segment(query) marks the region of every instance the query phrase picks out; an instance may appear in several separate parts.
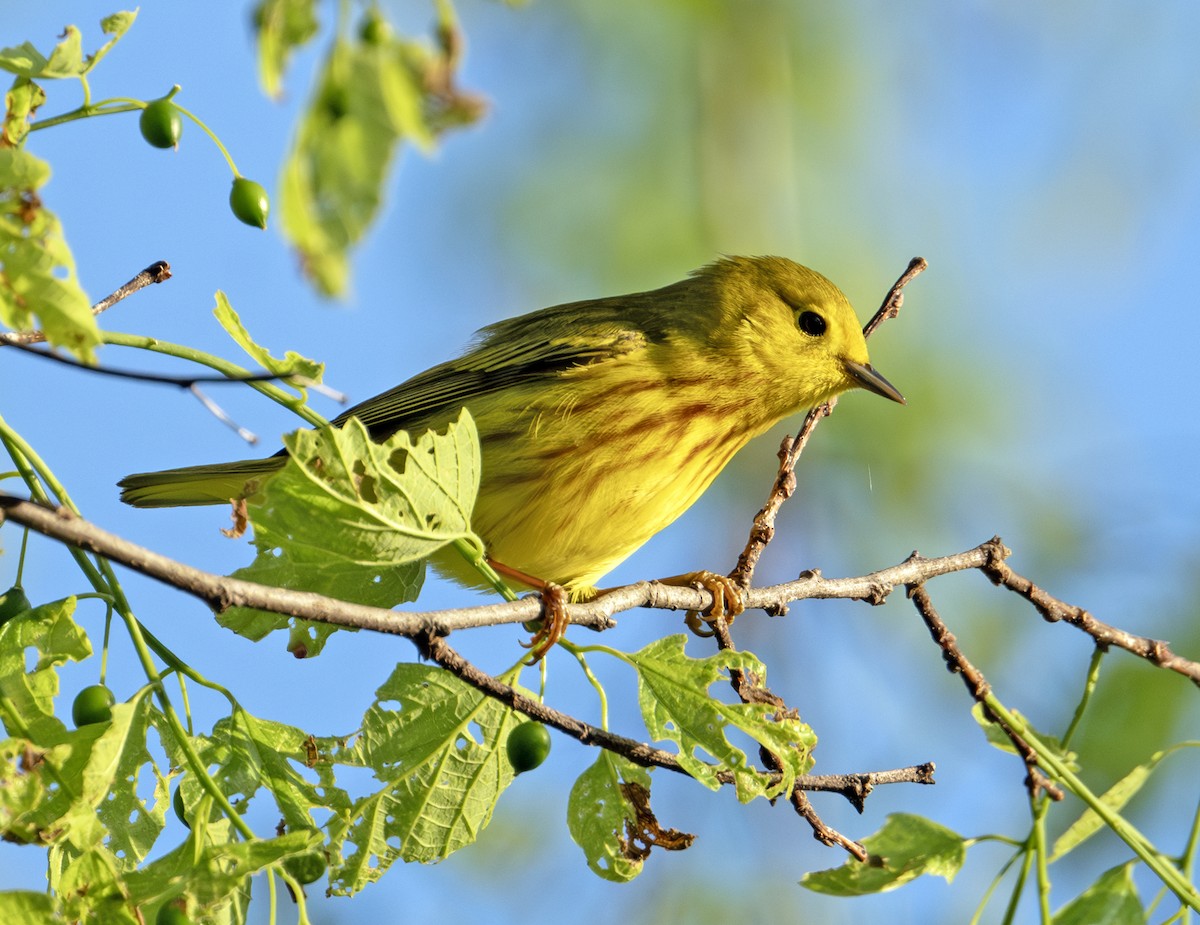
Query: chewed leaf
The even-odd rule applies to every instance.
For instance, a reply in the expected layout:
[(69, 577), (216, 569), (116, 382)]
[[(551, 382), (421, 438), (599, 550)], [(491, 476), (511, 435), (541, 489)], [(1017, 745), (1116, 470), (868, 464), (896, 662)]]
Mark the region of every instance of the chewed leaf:
[(866, 863), (850, 858), (839, 868), (805, 874), (800, 884), (813, 891), (832, 895), (853, 896), (884, 892), (894, 889), (922, 875), (937, 875), (951, 882), (965, 860), (966, 841), (956, 833), (927, 819), (909, 814), (894, 814), (889, 816), (883, 828), (862, 842), (871, 856)]
[[(86, 295), (77, 281), (73, 257), (63, 235), (58, 218), (43, 203), (39, 190), (50, 177), (49, 166), (23, 149), (0, 147), (0, 214), (6, 217), (0, 224), (0, 260), (4, 271), (0, 276), (0, 323), (19, 330), (40, 327), (50, 344), (65, 347), (86, 363), (94, 360), (94, 349), (100, 342), (99, 332)], [(32, 106), (41, 101), (27, 96), (20, 105)], [(6, 124), (6, 133), (25, 130)]]
[[(638, 672), (640, 706), (648, 730), (653, 739), (675, 741), (679, 746), (678, 760), (691, 775), (713, 790), (720, 786), (718, 771), (732, 772), (739, 800), (746, 802), (757, 796), (774, 797), (790, 791), (797, 775), (807, 773), (812, 764), (811, 751), (817, 740), (810, 727), (792, 716), (777, 716), (773, 706), (765, 704), (725, 703), (709, 696), (708, 689), (715, 682), (727, 679), (731, 667), (765, 678), (765, 667), (752, 653), (724, 651), (703, 659), (690, 659), (684, 652), (685, 636), (677, 635), (659, 640), (629, 657)], [(724, 732), (731, 726), (752, 738), (777, 757), (782, 768), (776, 781), (752, 765), (744, 752), (729, 741)]]
[[(233, 308), (224, 292), (217, 290), (214, 314), (218, 321), (231, 337), (250, 357), (267, 371), (282, 376), (300, 376), (314, 383), (321, 383), (324, 371), (324, 364), (305, 357), (293, 351), (287, 351), (283, 359), (276, 358), (265, 348), (255, 342)], [(304, 395), (304, 386), (284, 382)]]
[(334, 893), (353, 893), (375, 880), (396, 860), (435, 862), (474, 841), (490, 820), (496, 801), (514, 777), (504, 749), (509, 732), (523, 717), (446, 672), (430, 666), (400, 664), (376, 694), (376, 700), (364, 715), (360, 734), (349, 747), (332, 755), (340, 763), (369, 767), (385, 787), (361, 799), (328, 824), (332, 856), (330, 883)]
[[(415, 441), (401, 431), (382, 443), (375, 443), (355, 418), (341, 428), (296, 432), (285, 439), (290, 455), (286, 466), (270, 478), (248, 508), (258, 553), (254, 562), (234, 576), (265, 584), (312, 591), (347, 601), (388, 608), (415, 599), (423, 578), (424, 560), (448, 544), (460, 540), (481, 548), (469, 525), (479, 481), (479, 446), (474, 423), (466, 411), (442, 433), (428, 432)], [(220, 615), (219, 622), (255, 639), (288, 624), (288, 617), (234, 608)], [(331, 628), (311, 623), (305, 639), (293, 640), (309, 657), (318, 653)]]
[(615, 882), (626, 882), (641, 874), (649, 847), (632, 844), (634, 836), (640, 834), (638, 810), (628, 796), (626, 788), (633, 784), (649, 792), (650, 776), (648, 770), (604, 749), (593, 765), (582, 773), (571, 790), (568, 806), (568, 825), (572, 838), (584, 851), (589, 868), (600, 877)]

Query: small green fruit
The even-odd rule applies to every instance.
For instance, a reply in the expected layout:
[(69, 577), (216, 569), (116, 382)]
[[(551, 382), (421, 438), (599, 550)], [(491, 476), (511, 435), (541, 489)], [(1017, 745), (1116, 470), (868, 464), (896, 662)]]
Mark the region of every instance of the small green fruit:
[(360, 26), (359, 33), (361, 39), (366, 45), (377, 46), (382, 45), (390, 41), (394, 35), (394, 31), (391, 25), (377, 6), (373, 6), (368, 9)]
[(182, 796), (182, 788), (178, 784), (173, 795), (172, 803), (174, 811), (178, 819), (186, 826), (190, 828), (190, 823), (186, 815), (186, 808)]
[(142, 111), (139, 121), (140, 130), (144, 139), (154, 147), (165, 149), (178, 147), (183, 127), (183, 118), (178, 108), (169, 99), (163, 98), (149, 103)]
[(155, 918), (155, 925), (193, 925), (192, 919), (187, 914), (184, 908), (179, 905), (179, 900), (173, 900), (160, 907)]
[(269, 200), (266, 190), (258, 183), (243, 177), (237, 177), (233, 182), (229, 200), (231, 209), (238, 219), (248, 225), (265, 229), (269, 210)]
[(14, 586), (0, 595), (0, 626), (15, 616), (31, 609), (31, 604), (22, 587)]
[(517, 726), (509, 734), (506, 745), (508, 760), (517, 774), (535, 769), (545, 761), (551, 749), (551, 739), (548, 731), (544, 725), (530, 720)]
[(327, 865), (326, 857), (322, 851), (313, 851), (302, 855), (288, 858), (283, 861), (283, 866), (287, 873), (303, 886), (314, 882), (319, 879), (325, 872)]
[(75, 698), (72, 708), (72, 715), (74, 723), (77, 728), (86, 725), (109, 722), (113, 716), (111, 710), (115, 702), (115, 696), (106, 686), (97, 684), (86, 687)]

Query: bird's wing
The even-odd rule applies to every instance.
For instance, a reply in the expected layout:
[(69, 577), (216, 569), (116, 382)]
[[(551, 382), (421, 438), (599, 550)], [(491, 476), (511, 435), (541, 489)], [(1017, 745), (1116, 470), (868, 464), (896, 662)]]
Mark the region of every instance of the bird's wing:
[(603, 299), (564, 305), (494, 324), (480, 332), (480, 342), (463, 356), (434, 367), (381, 394), (367, 400), (338, 416), (332, 423), (339, 426), (351, 417), (357, 417), (376, 440), (382, 440), (401, 429), (417, 432), (442, 421), (477, 398), (516, 385), (526, 386), (558, 378), (565, 370), (610, 361), (645, 347), (645, 335), (623, 321), (616, 300)]

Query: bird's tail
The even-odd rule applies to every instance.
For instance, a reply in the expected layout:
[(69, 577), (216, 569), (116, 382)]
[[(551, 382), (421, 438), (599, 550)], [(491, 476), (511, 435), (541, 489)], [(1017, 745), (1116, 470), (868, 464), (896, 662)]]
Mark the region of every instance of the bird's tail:
[(266, 478), (283, 467), (286, 462), (286, 456), (276, 456), (263, 459), (187, 467), (125, 476), (118, 484), (122, 491), (120, 500), (135, 507), (150, 508), (222, 504), (254, 494)]

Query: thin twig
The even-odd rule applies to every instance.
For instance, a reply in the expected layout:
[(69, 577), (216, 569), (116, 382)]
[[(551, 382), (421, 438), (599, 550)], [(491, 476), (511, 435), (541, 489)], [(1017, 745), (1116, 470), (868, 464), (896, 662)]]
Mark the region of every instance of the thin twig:
[[(944, 660), (949, 671), (960, 675), (971, 696), (983, 708), (986, 718), (997, 725), (1009, 739), (1024, 763), (1027, 772), (1026, 783), (1032, 797), (1036, 798), (1039, 791), (1043, 791), (1054, 800), (1062, 800), (1064, 795), (1061, 789), (1053, 785), (1038, 768), (1038, 754), (1029, 744), (988, 707), (987, 697), (991, 689), (982, 672), (967, 659), (958, 646), (956, 638), (941, 618), (923, 584), (909, 586), (908, 593), (936, 643), (942, 651)], [(911, 558), (920, 559), (915, 552)]]
[(79, 361), (65, 355), (27, 345), (13, 340), (3, 341), (4, 337), (18, 337), (22, 335), (0, 334), (0, 341), (17, 348), (23, 352), (91, 373), (146, 382), (179, 386), (188, 390), (198, 383), (245, 383), (267, 381), (286, 381), (291, 377), (286, 373), (274, 373), (268, 372), (231, 375), (212, 374), (179, 376), (113, 368)]
[(1027, 578), (1016, 573), (1002, 561), (989, 562), (982, 570), (995, 584), (1008, 588), (1029, 601), (1048, 622), (1066, 622), (1091, 636), (1098, 646), (1105, 648), (1116, 646), (1148, 661), (1155, 665), (1181, 674), (1200, 687), (1200, 664), (1177, 655), (1166, 642), (1132, 634), (1096, 619), (1084, 608), (1069, 605), (1040, 588)]
[[(164, 261), (156, 261), (119, 288), (92, 306), (91, 311), (95, 317), (130, 295), (150, 285), (163, 282), (171, 278), (172, 274), (169, 264)], [(43, 331), (37, 330), (17, 332), (0, 332), (0, 346), (20, 346), (43, 342), (47, 339)]]

